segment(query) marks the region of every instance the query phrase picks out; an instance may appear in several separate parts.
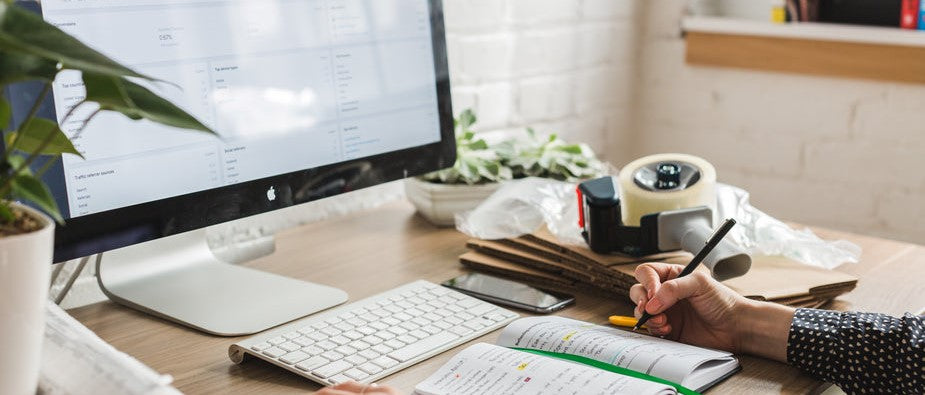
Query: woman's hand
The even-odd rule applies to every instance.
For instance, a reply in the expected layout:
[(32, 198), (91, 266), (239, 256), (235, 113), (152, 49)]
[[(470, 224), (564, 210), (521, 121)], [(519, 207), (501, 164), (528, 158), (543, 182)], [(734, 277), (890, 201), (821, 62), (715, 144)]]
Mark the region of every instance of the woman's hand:
[(793, 315), (793, 308), (766, 302), (758, 302), (747, 299), (710, 277), (706, 270), (698, 270), (688, 276), (677, 278), (684, 266), (662, 263), (647, 263), (637, 266), (635, 276), (639, 283), (630, 288), (630, 297), (637, 306), (634, 313), (638, 319), (645, 310), (652, 316), (645, 325), (652, 334), (695, 345), (741, 353), (749, 353), (786, 362), (787, 338)]
[(370, 384), (368, 385), (358, 383), (354, 381), (349, 381), (330, 387), (326, 387), (316, 392), (315, 395), (400, 395), (400, 392), (395, 388), (385, 385)]

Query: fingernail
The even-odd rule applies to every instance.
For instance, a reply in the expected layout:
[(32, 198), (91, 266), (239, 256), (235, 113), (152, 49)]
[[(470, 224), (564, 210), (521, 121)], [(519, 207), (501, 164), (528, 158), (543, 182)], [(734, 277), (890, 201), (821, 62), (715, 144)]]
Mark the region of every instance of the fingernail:
[(645, 309), (651, 313), (657, 312), (662, 308), (662, 304), (658, 298), (654, 298), (649, 301)]
[(649, 289), (647, 293), (649, 299), (652, 299), (654, 292), (654, 290), (650, 289)]

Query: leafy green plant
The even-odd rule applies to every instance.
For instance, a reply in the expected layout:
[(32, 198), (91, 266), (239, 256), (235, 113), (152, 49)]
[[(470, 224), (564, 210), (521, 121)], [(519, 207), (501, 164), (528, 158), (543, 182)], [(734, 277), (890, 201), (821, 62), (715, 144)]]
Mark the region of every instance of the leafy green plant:
[[(212, 130), (184, 111), (145, 87), (133, 81), (163, 82), (135, 71), (114, 61), (52, 25), (47, 23), (38, 15), (13, 4), (11, 0), (0, 0), (0, 85), (29, 81), (42, 82), (41, 92), (24, 119), (17, 125), (11, 125), (11, 108), (6, 100), (0, 96), (0, 128), (7, 131), (4, 138), (5, 147), (0, 158), (0, 236), (30, 231), (22, 213), (17, 213), (11, 206), (12, 201), (18, 200), (33, 203), (61, 223), (62, 218), (54, 199), (40, 178), (63, 153), (83, 157), (71, 142), (98, 113), (105, 111), (118, 112), (134, 120), (145, 119), (167, 125), (215, 134)], [(57, 122), (36, 116), (41, 104), (50, 92), (55, 77), (63, 70), (80, 70), (86, 91), (85, 98), (70, 109), (61, 119), (60, 125), (71, 121), (76, 109), (87, 105), (95, 108), (70, 139), (60, 128)], [(44, 157), (41, 168), (34, 171), (32, 166)]]
[(483, 184), (533, 176), (573, 182), (605, 175), (608, 169), (606, 164), (597, 159), (592, 149), (585, 144), (568, 144), (555, 134), (543, 137), (538, 135), (532, 128), (527, 128), (525, 136), (516, 136), (492, 145), (472, 131), (472, 127), (478, 119), (471, 109), (465, 109), (455, 121), (457, 150), (457, 159), (453, 167), (423, 175), (421, 179), (429, 182), (449, 184)]

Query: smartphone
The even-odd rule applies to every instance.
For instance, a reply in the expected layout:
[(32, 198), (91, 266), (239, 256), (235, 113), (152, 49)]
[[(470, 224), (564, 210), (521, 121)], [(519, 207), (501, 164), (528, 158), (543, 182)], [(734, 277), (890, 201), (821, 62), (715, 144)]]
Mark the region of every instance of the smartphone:
[(574, 297), (567, 294), (543, 290), (514, 281), (479, 273), (470, 273), (445, 281), (442, 285), (477, 298), (504, 305), (539, 313), (550, 313), (561, 309), (575, 302)]

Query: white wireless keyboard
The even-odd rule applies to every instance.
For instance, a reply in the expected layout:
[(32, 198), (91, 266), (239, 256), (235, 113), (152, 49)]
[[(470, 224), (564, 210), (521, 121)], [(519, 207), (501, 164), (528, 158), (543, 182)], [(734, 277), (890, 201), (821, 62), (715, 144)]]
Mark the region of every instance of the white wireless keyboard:
[(242, 363), (247, 355), (259, 358), (319, 383), (327, 385), (353, 380), (363, 383), (373, 382), (444, 351), (498, 329), (517, 318), (518, 314), (458, 292), (423, 280), (419, 280), (371, 297), (304, 318), (254, 336), (229, 347), (229, 356), (236, 363)]

